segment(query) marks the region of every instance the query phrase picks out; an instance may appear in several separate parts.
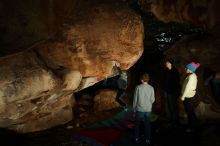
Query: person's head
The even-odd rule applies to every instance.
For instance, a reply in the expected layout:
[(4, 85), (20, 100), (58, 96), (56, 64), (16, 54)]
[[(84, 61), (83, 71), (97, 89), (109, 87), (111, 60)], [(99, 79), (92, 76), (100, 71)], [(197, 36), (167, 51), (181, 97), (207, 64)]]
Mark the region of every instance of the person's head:
[(146, 73), (144, 74), (140, 77), (141, 82), (143, 83), (144, 82), (148, 82), (150, 78), (149, 79), (149, 74)]
[(174, 62), (173, 59), (166, 59), (165, 62), (165, 67), (170, 70), (172, 69), (172, 66)]
[(185, 69), (186, 73), (194, 73), (196, 70), (200, 65), (199, 63), (192, 62), (188, 64), (185, 66)]

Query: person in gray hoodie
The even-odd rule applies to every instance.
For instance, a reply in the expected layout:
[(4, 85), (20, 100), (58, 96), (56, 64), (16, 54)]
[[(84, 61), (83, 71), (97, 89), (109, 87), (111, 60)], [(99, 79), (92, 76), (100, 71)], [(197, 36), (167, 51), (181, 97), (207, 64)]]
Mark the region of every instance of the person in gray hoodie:
[(154, 89), (152, 86), (148, 84), (149, 79), (149, 75), (147, 74), (143, 74), (140, 79), (140, 80), (142, 84), (136, 86), (135, 93), (134, 91), (133, 107), (135, 114), (135, 139), (136, 143), (139, 143), (140, 141), (139, 135), (140, 125), (141, 119), (144, 118), (145, 124), (145, 133), (146, 143), (149, 144), (150, 144), (150, 123), (150, 119), (152, 107), (153, 102), (154, 104), (155, 98)]

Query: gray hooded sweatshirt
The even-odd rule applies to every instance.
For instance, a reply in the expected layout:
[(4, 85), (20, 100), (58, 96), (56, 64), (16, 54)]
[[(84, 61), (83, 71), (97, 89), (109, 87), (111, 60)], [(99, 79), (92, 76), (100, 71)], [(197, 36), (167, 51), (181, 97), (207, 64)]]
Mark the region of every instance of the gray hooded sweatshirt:
[(150, 85), (147, 83), (143, 83), (139, 85), (138, 85), (135, 90), (133, 103), (133, 107), (134, 111), (145, 112), (151, 112), (152, 108), (152, 105), (155, 100), (154, 88)]

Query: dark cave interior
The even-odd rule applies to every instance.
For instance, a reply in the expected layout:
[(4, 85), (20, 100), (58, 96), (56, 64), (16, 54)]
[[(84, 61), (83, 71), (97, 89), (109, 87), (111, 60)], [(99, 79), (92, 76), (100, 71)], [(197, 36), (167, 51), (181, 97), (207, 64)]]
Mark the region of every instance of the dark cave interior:
[[(157, 118), (152, 124), (152, 145), (157, 146), (171, 145), (214, 146), (220, 146), (220, 129), (219, 122), (220, 116), (219, 83), (207, 82), (208, 78), (215, 73), (219, 74), (219, 49), (218, 41), (220, 32), (217, 26), (219, 22), (219, 10), (213, 6), (218, 0), (212, 0), (212, 4), (208, 10), (207, 3), (193, 1), (194, 3), (178, 0), (179, 4), (174, 0), (161, 0), (157, 2), (146, 0), (124, 0), (120, 3), (108, 0), (102, 2), (98, 0), (87, 1), (69, 0), (63, 3), (54, 0), (46, 2), (42, 1), (33, 1), (34, 6), (28, 1), (12, 3), (4, 0), (0, 3), (0, 12), (7, 12), (6, 15), (0, 14), (4, 21), (0, 22), (0, 63), (1, 81), (0, 102), (0, 136), (2, 140), (1, 145), (8, 146), (14, 145), (29, 146), (88, 146), (96, 144), (73, 138), (74, 132), (85, 129), (112, 117), (123, 110), (115, 101), (119, 73), (113, 74), (106, 73), (109, 67), (113, 73), (114, 69), (107, 60), (116, 60), (121, 63), (121, 70), (127, 70), (128, 78), (128, 85), (124, 99), (131, 109), (135, 87), (140, 83), (139, 78), (144, 73), (151, 75), (149, 84), (154, 87), (156, 100), (153, 106), (153, 113)], [(197, 112), (200, 120), (199, 130), (193, 133), (185, 133), (186, 119), (182, 102), (178, 101), (181, 124), (175, 128), (166, 118), (166, 100), (164, 96), (164, 60), (169, 57), (174, 59), (174, 64), (180, 73), (182, 83), (185, 74), (183, 65), (192, 61), (200, 62), (201, 66), (198, 70)], [(110, 145), (113, 146), (145, 145), (143, 143), (135, 144), (133, 138), (133, 128), (128, 128), (124, 137)], [(193, 9), (189, 11), (189, 16), (185, 13), (180, 15), (178, 9), (187, 8), (183, 5)], [(111, 41), (106, 36), (107, 43), (101, 39), (104, 35), (121, 37)], [(11, 86), (11, 81), (16, 92), (6, 92), (4, 86)], [(35, 80), (26, 79), (27, 74), (38, 80), (43, 84), (32, 84)], [(123, 20), (115, 20), (115, 14), (120, 15), (125, 12)], [(143, 51), (140, 57), (133, 49), (140, 49), (143, 44)], [(38, 52), (36, 56), (40, 56), (42, 60), (28, 56), (34, 52)], [(38, 90), (37, 86), (43, 86), (48, 83), (48, 89)], [(28, 87), (27, 93), (21, 96), (17, 93), (23, 90)], [(144, 28), (142, 31), (137, 19), (140, 18)], [(117, 34), (122, 28), (115, 28), (115, 24), (126, 29)], [(126, 47), (130, 49), (118, 53), (117, 51)], [(35, 106), (30, 105), (29, 100), (33, 102), (36, 98)], [(114, 49), (106, 51), (103, 45)], [(155, 6), (159, 9), (150, 9), (149, 5)], [(134, 31), (140, 32), (144, 31), (144, 37)], [(99, 59), (94, 61), (90, 58), (95, 56)], [(68, 57), (75, 54), (79, 55), (75, 58)], [(53, 101), (51, 105), (47, 106), (47, 101)], [(167, 10), (167, 16), (160, 15)], [(104, 56), (112, 53), (114, 57)], [(139, 42), (138, 35), (144, 40)], [(52, 76), (46, 77), (45, 71)], [(128, 58), (119, 58), (127, 54)], [(58, 112), (50, 115), (49, 111)], [(100, 20), (94, 22), (100, 15)], [(102, 50), (92, 50), (96, 47)], [(34, 86), (32, 91), (28, 86)], [(204, 5), (205, 12), (201, 12)], [(216, 14), (208, 19), (212, 13)], [(200, 23), (200, 19), (207, 18)], [(127, 24), (122, 27), (121, 22)], [(26, 84), (20, 87), (19, 83)], [(68, 53), (69, 49), (74, 54)], [(32, 64), (32, 59), (37, 60)], [(52, 116), (47, 119), (47, 114)], [(13, 108), (12, 104), (18, 106)], [(116, 40), (122, 43), (117, 44)], [(44, 71), (39, 71), (42, 67)], [(74, 76), (74, 80), (69, 79)], [(101, 28), (96, 29), (97, 25)], [(194, 6), (198, 4), (199, 8)], [(45, 127), (41, 125), (50, 125)]]

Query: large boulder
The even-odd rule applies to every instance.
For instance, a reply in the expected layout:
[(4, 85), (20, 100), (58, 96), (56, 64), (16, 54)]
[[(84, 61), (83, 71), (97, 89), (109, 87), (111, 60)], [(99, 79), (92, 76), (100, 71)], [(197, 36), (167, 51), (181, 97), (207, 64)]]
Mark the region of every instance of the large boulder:
[(57, 0), (33, 0), (31, 1), (27, 0), (19, 1), (15, 1), (1, 0), (0, 3), (0, 39), (0, 56), (2, 56), (24, 50), (35, 44), (44, 40), (51, 38), (57, 31), (59, 25), (63, 23), (64, 18), (72, 11), (77, 4), (78, 0), (67, 0), (63, 1)]
[(120, 107), (119, 103), (117, 102), (115, 98), (117, 93), (115, 90), (105, 89), (103, 89), (99, 91), (94, 98), (94, 110), (98, 111), (102, 111), (109, 110)]
[[(3, 118), (1, 125), (7, 125), (7, 128), (24, 133), (37, 131), (47, 129), (51, 127), (56, 126), (60, 124), (64, 124), (71, 120), (72, 120), (73, 116), (72, 108), (75, 104), (75, 101), (73, 97), (72, 99), (72, 94), (59, 96), (60, 95), (55, 94), (50, 96), (45, 97), (41, 97), (32, 100), (19, 103), (12, 103), (8, 105), (7, 106), (7, 112), (6, 112), (0, 116)], [(51, 99), (53, 96), (57, 96), (55, 100)]]
[(37, 47), (36, 50), (49, 66), (55, 69), (61, 67), (79, 70), (82, 76), (98, 77), (98, 80), (110, 75), (113, 65), (112, 61), (118, 61), (121, 65), (122, 69), (128, 69), (135, 63), (142, 54), (143, 50), (143, 44), (144, 30), (141, 17), (135, 14), (135, 12), (130, 9), (124, 4), (117, 1), (104, 1), (106, 2), (90, 0), (86, 3), (82, 2), (78, 4), (78, 13), (72, 15), (66, 22), (58, 36), (59, 40), (52, 40)]
[(9, 128), (21, 132), (31, 132), (46, 129), (69, 121), (72, 117), (72, 102), (70, 97), (73, 93), (93, 85), (108, 76), (111, 76), (113, 67), (116, 63), (120, 64), (122, 69), (129, 69), (139, 58), (143, 52), (143, 25), (140, 16), (130, 9), (121, 1), (114, 1), (108, 0), (106, 1), (92, 0), (90, 1), (82, 1), (78, 3), (78, 7), (74, 10), (59, 29), (58, 34), (48, 41), (42, 42), (33, 46), (27, 50), (20, 53), (0, 58), (0, 127)]
[(21, 132), (29, 132), (36, 131), (44, 129), (64, 123), (72, 119), (72, 91), (77, 88), (82, 78), (78, 75), (72, 76), (71, 80), (68, 81), (75, 81), (71, 84), (78, 84), (76, 85), (71, 85), (71, 92), (69, 92), (70, 85), (68, 84), (66, 80), (62, 81), (61, 78), (57, 77), (50, 71), (39, 64), (39, 61), (32, 51), (29, 51), (15, 55), (9, 56), (0, 60), (1, 67), (0, 68), (0, 110), (0, 123), (1, 127), (9, 128)]

